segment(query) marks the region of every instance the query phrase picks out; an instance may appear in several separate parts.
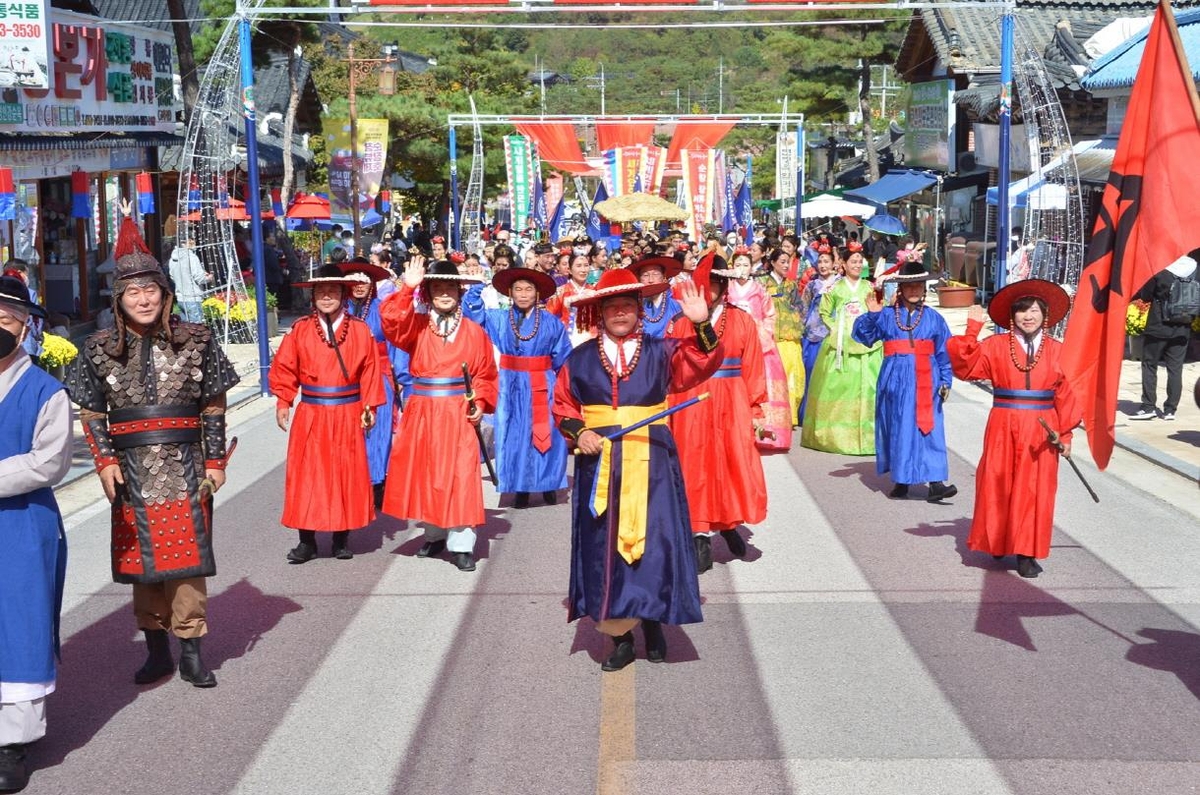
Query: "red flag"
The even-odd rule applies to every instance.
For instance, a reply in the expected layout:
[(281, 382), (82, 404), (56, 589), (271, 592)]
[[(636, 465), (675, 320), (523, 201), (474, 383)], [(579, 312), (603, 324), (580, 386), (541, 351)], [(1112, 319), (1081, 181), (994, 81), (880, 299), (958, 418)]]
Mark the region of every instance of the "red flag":
[(1084, 420), (1092, 455), (1099, 469), (1107, 466), (1115, 440), (1114, 422), (1125, 335), (1125, 312), (1134, 293), (1159, 271), (1200, 244), (1200, 227), (1192, 219), (1196, 197), (1200, 192), (1200, 170), (1194, 166), (1200, 147), (1200, 102), (1168, 2), (1161, 0), (1147, 35), (1144, 53), (1134, 82), (1112, 166), (1064, 340), (1062, 367), (1084, 406)]

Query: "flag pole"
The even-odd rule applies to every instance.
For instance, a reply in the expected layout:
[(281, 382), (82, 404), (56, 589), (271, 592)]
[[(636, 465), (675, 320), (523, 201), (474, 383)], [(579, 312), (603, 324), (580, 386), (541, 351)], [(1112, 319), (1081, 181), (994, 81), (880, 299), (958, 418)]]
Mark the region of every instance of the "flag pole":
[(1008, 254), (1011, 231), (1009, 192), (1011, 177), (1011, 127), (1014, 31), (1013, 3), (1006, 3), (1001, 20), (1001, 56), (998, 152), (997, 221), (997, 240), (993, 280), (994, 290), (998, 291), (1004, 287), (1007, 281)]
[(1193, 111), (1200, 123), (1200, 95), (1197, 91), (1191, 69), (1186, 56), (1186, 51), (1181, 39), (1176, 22), (1169, 0), (1159, 0), (1164, 12), (1164, 17), (1169, 35), (1177, 52), (1182, 74)]
[(456, 128), (452, 123), (449, 127), (449, 139), (448, 146), (449, 150), (450, 184), (450, 205), (448, 222), (449, 230), (449, 241), (453, 250), (460, 250), (460, 236), (458, 190), (457, 144)]

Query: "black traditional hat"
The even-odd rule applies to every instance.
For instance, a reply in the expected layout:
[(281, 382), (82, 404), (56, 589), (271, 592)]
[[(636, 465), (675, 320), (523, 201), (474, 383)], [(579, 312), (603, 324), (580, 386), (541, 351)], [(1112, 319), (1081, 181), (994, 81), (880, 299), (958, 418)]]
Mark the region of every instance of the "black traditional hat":
[(0, 307), (14, 307), (24, 313), (41, 318), (46, 318), (46, 312), (42, 307), (30, 301), (28, 288), (22, 280), (13, 276), (2, 276), (0, 280)]
[(358, 271), (354, 272), (343, 272), (340, 265), (327, 263), (318, 269), (315, 276), (306, 281), (297, 283), (293, 286), (301, 288), (310, 288), (325, 284), (348, 286), (373, 283), (371, 279), (365, 272)]
[(554, 249), (550, 243), (539, 242), (533, 248), (534, 254), (539, 255), (553, 253)]
[(899, 284), (921, 282), (927, 282), (932, 278), (923, 264), (923, 258), (913, 258), (902, 263), (899, 269), (895, 274), (887, 275), (882, 278)]
[(481, 275), (470, 275), (460, 274), (456, 265), (448, 260), (439, 260), (434, 262), (429, 266), (424, 275), (424, 280), (455, 280), (461, 283), (486, 283), (486, 278)]

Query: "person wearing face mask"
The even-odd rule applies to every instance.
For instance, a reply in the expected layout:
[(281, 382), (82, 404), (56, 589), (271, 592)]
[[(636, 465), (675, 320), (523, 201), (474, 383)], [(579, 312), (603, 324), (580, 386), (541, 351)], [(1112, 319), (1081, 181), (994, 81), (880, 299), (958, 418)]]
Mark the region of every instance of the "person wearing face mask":
[(945, 345), (951, 334), (948, 325), (937, 311), (926, 306), (925, 299), (929, 274), (919, 260), (908, 260), (890, 279), (898, 284), (897, 299), (885, 307), (873, 292), (866, 297), (867, 314), (858, 316), (853, 327), (853, 339), (867, 346), (883, 341), (884, 361), (878, 378), (875, 420), (875, 442), (878, 475), (890, 473), (895, 485), (889, 494), (891, 499), (905, 499), (912, 484), (928, 483), (927, 502), (939, 502), (957, 495), (957, 487), (944, 483), (950, 472), (944, 431), (943, 406), (952, 385), (953, 375)]
[[(1082, 408), (1060, 366), (1062, 344), (1050, 337), (1046, 330), (1059, 323), (1070, 309), (1070, 298), (1060, 286), (1046, 280), (1030, 279), (1008, 285), (993, 296), (987, 311), (994, 324), (1009, 331), (978, 340), (986, 316), (979, 305), (969, 308), (966, 333), (951, 338), (946, 345), (955, 376), (964, 380), (989, 380), (993, 387), (993, 404), (984, 433), (983, 451), (977, 469), (974, 511), (967, 544), (970, 549), (991, 554), (996, 560), (1015, 554), (1019, 576), (1033, 579), (1043, 570), (1037, 560), (1049, 557), (1060, 457), (1071, 455), (1072, 430), (1082, 422)], [(1039, 419), (1059, 435), (1053, 444)]]
[[(434, 262), (427, 270), (424, 259), (415, 257), (406, 265), (400, 290), (383, 302), (380, 309), (384, 333), (391, 343), (409, 353), (413, 390), (397, 431), (404, 443), (394, 447), (390, 469), (408, 474), (405, 479), (390, 478), (384, 493), (384, 511), (393, 516), (422, 523), (425, 541), (416, 556), (426, 558), (448, 551), (460, 571), (475, 571), (475, 527), (485, 523), (479, 451), (475, 427), (497, 405), (498, 377), (492, 345), (483, 327), (465, 317), (460, 303), (465, 285), (481, 283), (481, 277), (461, 275), (450, 261)], [(470, 375), (474, 395), (468, 395), (463, 376), (464, 363)], [(421, 304), (429, 308), (427, 314), (415, 310), (418, 293)]]
[[(376, 422), (375, 408), (386, 404), (378, 345), (365, 321), (344, 311), (349, 292), (357, 285), (371, 285), (371, 278), (360, 265), (343, 264), (355, 271), (345, 274), (338, 265), (325, 264), (311, 280), (297, 285), (313, 289), (313, 314), (296, 321), (282, 340), (269, 370), (269, 385), (276, 398), (276, 424), (289, 435), (282, 524), (298, 531), (299, 543), (285, 555), (290, 564), (303, 564), (317, 557), (317, 533), (332, 534), (331, 555), (342, 561), (354, 557), (348, 546), (350, 531), (369, 525), (375, 518), (366, 436)], [(336, 463), (328, 457), (331, 450), (338, 450)], [(298, 395), (300, 399), (293, 416), (291, 410)]]
[(52, 490), (70, 468), (72, 452), (70, 400), (61, 383), (33, 365), (21, 344), (30, 331), (29, 318), (45, 318), (45, 310), (28, 299), (28, 290), (19, 278), (0, 276), (0, 408), (5, 420), (0, 425), (0, 513), (4, 523), (0, 535), (0, 671), (0, 792), (16, 792), (28, 785), (29, 773), (25, 760), (25, 746), (43, 737), (47, 731), (46, 698), (55, 690), (59, 616), (67, 551), (61, 516)]
[(149, 684), (172, 674), (175, 669), (167, 632), (180, 639), (179, 677), (199, 688), (216, 686), (216, 678), (201, 661), (201, 638), (207, 633), (206, 578), (216, 574), (212, 537), (212, 495), (224, 485), (227, 454), (225, 435), (226, 392), (240, 380), (207, 327), (172, 318), (173, 296), (162, 268), (146, 246), (130, 215), (132, 209), (126, 200), (120, 205), (124, 217), (114, 249), (115, 270), (112, 296), (115, 327), (90, 335), (68, 370), (66, 380), (106, 496), (112, 504), (112, 569), (115, 582), (133, 584), (133, 609), (148, 646), (147, 662), (133, 675), (136, 684)]
[(677, 329), (685, 324), (691, 333), (666, 340), (641, 334), (640, 319), (644, 299), (668, 289), (665, 283), (644, 285), (627, 269), (611, 269), (603, 274), (593, 293), (579, 300), (578, 322), (596, 328), (599, 335), (574, 349), (559, 374), (554, 394), (554, 413), (559, 429), (576, 448), (568, 609), (568, 621), (590, 616), (597, 630), (613, 638), (613, 650), (601, 665), (603, 671), (617, 671), (635, 660), (633, 628), (641, 623), (648, 661), (664, 662), (668, 650), (662, 627), (703, 621), (691, 534), (688, 500), (668, 419), (661, 417), (639, 430), (610, 441), (604, 435), (660, 415), (667, 407), (668, 396), (703, 383), (721, 363), (721, 343), (708, 320), (708, 303), (694, 284), (683, 287)]
[(496, 274), (490, 283), (495, 290), (508, 296), (512, 302), (509, 310), (486, 309), (481, 296), (483, 284), (473, 285), (463, 297), (463, 315), (483, 328), (499, 352), (499, 389), (495, 412), (497, 489), (502, 493), (515, 493), (513, 508), (528, 508), (530, 492), (541, 492), (545, 505), (557, 504), (557, 491), (566, 487), (567, 450), (564, 438), (553, 429), (550, 418), (552, 398), (557, 373), (572, 348), (569, 335), (560, 320), (539, 305), (555, 292), (554, 280), (547, 274), (532, 269), (510, 268)]

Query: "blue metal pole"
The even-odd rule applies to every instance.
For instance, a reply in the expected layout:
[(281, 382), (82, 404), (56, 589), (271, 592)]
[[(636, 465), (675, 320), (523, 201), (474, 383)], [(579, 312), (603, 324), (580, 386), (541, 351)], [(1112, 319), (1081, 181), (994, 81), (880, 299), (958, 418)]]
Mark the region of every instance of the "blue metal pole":
[(450, 215), (448, 222), (450, 229), (450, 241), (454, 250), (461, 250), (459, 214), (457, 154), (456, 128), (451, 124), (449, 131), (450, 183)]
[(267, 396), (271, 395), (268, 380), (270, 362), (270, 352), (267, 328), (266, 286), (263, 258), (263, 242), (255, 114), (253, 94), (253, 73), (251, 43), (252, 37), (251, 23), (248, 18), (243, 16), (239, 23), (243, 113), (245, 121), (248, 178), (246, 202), (247, 212), (250, 218), (252, 245), (252, 264), (255, 288), (260, 380), (260, 394)]
[(798, 237), (802, 230), (801, 206), (804, 189), (804, 132), (802, 123), (798, 123), (796, 129), (796, 144), (797, 148), (796, 155), (796, 189), (795, 204), (794, 227), (795, 233)]
[(997, 291), (1005, 286), (1007, 278), (1008, 247), (1011, 227), (1009, 197), (1009, 187), (1011, 179), (1011, 165), (1010, 161), (1014, 28), (1013, 8), (1011, 4), (1006, 6), (1001, 19), (1001, 72), (998, 147), (998, 184), (997, 239), (993, 285)]

